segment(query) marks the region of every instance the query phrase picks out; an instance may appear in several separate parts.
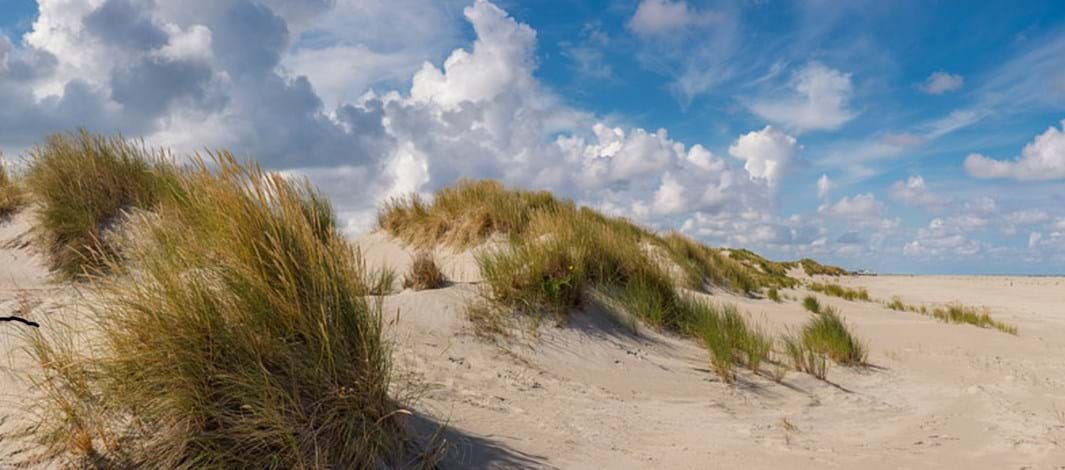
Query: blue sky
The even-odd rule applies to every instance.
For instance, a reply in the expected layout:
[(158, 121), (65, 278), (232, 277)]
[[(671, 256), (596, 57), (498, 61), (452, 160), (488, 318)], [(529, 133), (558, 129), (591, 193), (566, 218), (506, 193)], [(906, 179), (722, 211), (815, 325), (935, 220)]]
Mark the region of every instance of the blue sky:
[(370, 228), (375, 204), (408, 191), (429, 193), (460, 178), (497, 178), (511, 185), (546, 189), (661, 230), (680, 230), (714, 245), (749, 247), (776, 258), (812, 257), (850, 267), (913, 273), (1064, 273), (1065, 267), (1065, 4), (1060, 2), (600, 1), (243, 0), (168, 2), (144, 0), (0, 0), (0, 124), (0, 147), (11, 161), (48, 133), (80, 127), (138, 137), (185, 152), (223, 146), (260, 159), (271, 168), (310, 178), (332, 197), (352, 233)]

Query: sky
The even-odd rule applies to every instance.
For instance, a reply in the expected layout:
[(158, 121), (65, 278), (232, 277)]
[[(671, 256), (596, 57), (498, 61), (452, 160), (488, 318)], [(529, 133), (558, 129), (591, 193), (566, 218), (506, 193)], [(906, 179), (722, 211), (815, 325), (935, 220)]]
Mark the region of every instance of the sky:
[(812, 258), (850, 268), (903, 273), (998, 274), (1065, 274), (1065, 2), (832, 1), (516, 0), (0, 0), (0, 149), (13, 165), (48, 134), (81, 129), (139, 139), (183, 153), (225, 148), (289, 175), (308, 178), (332, 199), (348, 233), (371, 230), (379, 203), (414, 191), (425, 195), (464, 178), (493, 178), (515, 187), (542, 189), (661, 231), (678, 230), (714, 246), (747, 247), (774, 259)]

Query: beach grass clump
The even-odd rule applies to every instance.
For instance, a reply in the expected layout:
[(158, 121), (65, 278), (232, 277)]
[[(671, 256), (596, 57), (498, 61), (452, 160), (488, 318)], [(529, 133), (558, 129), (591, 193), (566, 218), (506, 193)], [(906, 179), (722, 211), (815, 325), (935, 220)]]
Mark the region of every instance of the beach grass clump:
[(835, 362), (842, 365), (859, 365), (865, 362), (867, 354), (864, 344), (851, 333), (836, 310), (832, 309), (825, 309), (817, 316), (809, 320), (802, 329), (802, 340), (804, 345), (811, 350), (818, 353), (824, 354)]
[(898, 311), (918, 311), (913, 307), (905, 304), (899, 296), (893, 296), (890, 302), (886, 304), (887, 308)]
[(0, 159), (0, 220), (7, 219), (19, 211), (24, 206), (26, 199), (24, 192), (18, 182), (12, 176), (6, 165), (2, 164), (2, 159)]
[(1017, 327), (1006, 323), (995, 320), (990, 316), (990, 309), (985, 307), (980, 309), (955, 303), (942, 307), (934, 308), (929, 314), (935, 318), (945, 322), (960, 324), (968, 324), (984, 328), (993, 328), (1003, 332), (1015, 335), (1017, 334)]
[[(381, 305), (369, 295), (365, 269), (356, 252), (336, 230), (328, 203), (307, 185), (239, 163), (229, 153), (219, 153), (210, 166), (201, 160), (175, 174), (176, 189), (155, 199), (154, 213), (132, 217), (124, 233), (121, 275), (92, 277), (88, 314), (99, 333), (78, 349), (56, 329), (36, 333), (33, 350), (41, 368), (32, 378), (43, 397), (36, 412), (42, 421), (32, 431), (53, 456), (73, 467), (112, 468), (390, 468), (412, 464), (402, 421), (403, 402), (390, 395), (390, 355), (382, 334)], [(116, 144), (90, 139), (85, 145), (107, 147)]]
[(75, 134), (56, 134), (49, 136), (44, 144), (32, 149), (25, 184), (39, 206), (37, 228), (39, 237), (48, 256), (50, 268), (64, 279), (84, 278), (90, 271), (102, 269), (117, 253), (115, 245), (108, 238), (106, 230), (116, 224), (122, 212), (134, 209), (151, 209), (173, 184), (172, 170), (164, 153), (153, 151), (120, 138), (95, 135), (82, 131)]
[(811, 295), (806, 295), (803, 300), (803, 305), (805, 309), (813, 313), (817, 314), (821, 313), (821, 307), (820, 303), (816, 297)]
[(871, 300), (867, 290), (863, 288), (848, 288), (835, 284), (814, 282), (809, 285), (810, 290), (822, 293), (826, 295), (837, 297), (852, 301), (858, 300), (867, 301)]
[(777, 303), (781, 303), (783, 301), (776, 287), (772, 287), (767, 290), (767, 298)]
[(789, 333), (781, 337), (785, 353), (795, 370), (809, 374), (820, 380), (824, 380), (827, 376), (828, 362), (825, 355), (814, 350), (805, 343), (801, 334)]
[(403, 284), (404, 288), (411, 288), (415, 290), (424, 290), (441, 288), (447, 286), (447, 278), (439, 267), (431, 251), (420, 251), (413, 258), (412, 263), (408, 272), (405, 276)]
[(741, 315), (733, 304), (716, 305), (702, 300), (687, 300), (687, 307), (692, 316), (689, 332), (701, 340), (709, 352), (711, 368), (726, 384), (735, 382), (734, 364), (742, 364), (755, 373), (759, 372), (762, 364), (770, 354), (773, 343), (772, 338), (758, 327), (752, 325)]
[(798, 262), (801, 266), (806, 274), (810, 276), (818, 275), (837, 276), (842, 276), (849, 275), (849, 272), (840, 267), (828, 265), (824, 265), (814, 260), (805, 257)]

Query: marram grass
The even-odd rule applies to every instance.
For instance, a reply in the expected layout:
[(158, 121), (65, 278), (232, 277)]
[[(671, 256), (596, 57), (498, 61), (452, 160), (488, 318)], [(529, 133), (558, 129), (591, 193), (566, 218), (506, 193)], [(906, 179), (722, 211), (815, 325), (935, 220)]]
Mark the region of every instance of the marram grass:
[[(382, 468), (411, 466), (420, 462), (411, 450), (400, 418), (406, 413), (403, 402), (393, 397), (388, 347), (381, 337), (381, 306), (371, 298), (358, 253), (338, 235), (329, 205), (309, 187), (237, 162), (228, 153), (219, 153), (210, 165), (202, 161), (172, 174), (173, 190), (152, 194), (154, 212), (132, 218), (122, 240), (122, 266), (112, 266), (113, 276), (91, 276), (89, 313), (100, 335), (85, 347), (71, 347), (70, 335), (52, 330), (35, 335), (32, 345), (42, 370), (33, 380), (44, 398), (36, 406), (41, 421), (33, 435), (68, 466), (161, 468)], [(86, 145), (107, 145), (91, 139)]]

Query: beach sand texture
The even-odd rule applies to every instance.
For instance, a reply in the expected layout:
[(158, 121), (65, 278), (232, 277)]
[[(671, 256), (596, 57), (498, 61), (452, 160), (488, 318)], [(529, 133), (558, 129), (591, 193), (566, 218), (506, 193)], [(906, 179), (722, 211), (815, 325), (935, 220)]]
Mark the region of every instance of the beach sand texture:
[[(398, 383), (418, 383), (419, 399), (415, 423), (448, 423), (443, 435), (450, 450), (442, 468), (895, 468), (1042, 469), (1065, 467), (1065, 279), (1048, 277), (892, 276), (842, 278), (833, 282), (867, 289), (874, 300), (887, 301), (897, 295), (907, 304), (931, 307), (953, 301), (990, 308), (994, 318), (1018, 326), (1018, 335), (966, 325), (944, 323), (918, 313), (893, 311), (876, 302), (853, 302), (814, 293), (824, 304), (835, 306), (870, 349), (869, 368), (830, 367), (826, 383), (791, 370), (781, 383), (743, 371), (736, 385), (726, 385), (708, 370), (707, 353), (692, 341), (631, 326), (602, 311), (576, 313), (566, 329), (547, 323), (536, 331), (493, 342), (477, 337), (464, 314), (466, 304), (479, 295), (474, 252), (439, 252), (436, 256), (453, 284), (437, 291), (401, 291), (384, 299)], [(25, 212), (0, 225), (0, 309), (21, 311), (47, 328), (51, 322), (78, 323), (76, 287), (50, 282), (42, 259), (27, 245), (30, 216)], [(19, 325), (1, 324), (3, 432), (32, 421), (19, 400), (29, 392), (17, 373), (33, 369), (23, 356)], [(784, 303), (717, 292), (710, 300), (731, 302), (774, 333), (798, 326), (812, 315), (800, 305), (806, 290), (782, 290)], [(354, 239), (369, 266), (391, 266), (402, 274), (414, 252), (380, 232)], [(5, 437), (0, 446), (9, 463), (23, 443)], [(421, 432), (433, 432), (436, 425), (420, 424)]]

